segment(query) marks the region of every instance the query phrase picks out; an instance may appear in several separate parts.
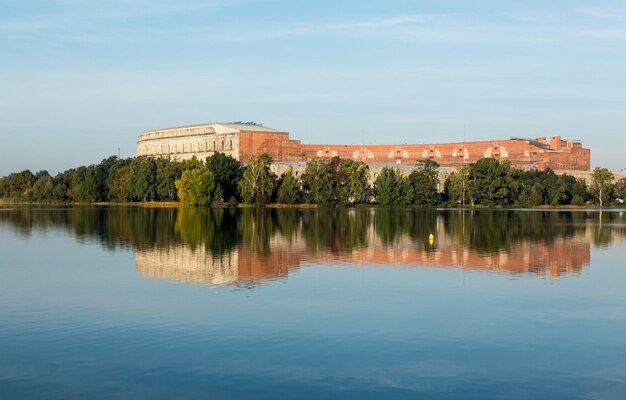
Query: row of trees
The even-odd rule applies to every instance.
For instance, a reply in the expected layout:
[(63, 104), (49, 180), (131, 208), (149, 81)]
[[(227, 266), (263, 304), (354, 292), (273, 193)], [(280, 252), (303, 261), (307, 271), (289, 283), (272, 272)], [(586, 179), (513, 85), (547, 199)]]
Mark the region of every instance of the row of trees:
[(501, 162), (492, 158), (483, 158), (477, 162), (466, 166), (451, 174), (446, 181), (444, 195), (446, 200), (450, 203), (474, 206), (478, 205), (489, 206), (506, 206), (525, 207), (547, 205), (557, 206), (562, 205), (577, 205), (594, 204), (602, 207), (611, 204), (622, 204), (626, 196), (626, 178), (615, 181), (613, 174), (608, 169), (596, 167), (592, 174), (591, 184), (587, 185), (586, 181), (566, 174), (558, 175), (550, 169), (542, 171), (536, 170), (525, 171), (512, 167), (508, 161)]
[(33, 201), (99, 202), (108, 201), (118, 202), (141, 201), (179, 201), (185, 193), (190, 199), (191, 193), (180, 190), (177, 186), (183, 175), (195, 177), (200, 174), (203, 179), (211, 181), (210, 190), (212, 197), (206, 200), (195, 202), (195, 204), (208, 204), (214, 199), (230, 198), (237, 195), (236, 182), (240, 179), (243, 169), (240, 163), (232, 158), (221, 153), (216, 153), (204, 162), (195, 159), (179, 162), (161, 158), (150, 158), (144, 157), (121, 159), (113, 156), (103, 160), (98, 164), (71, 169), (53, 176), (46, 171), (41, 171), (34, 174), (28, 170), (13, 174), (0, 178), (0, 197)]
[(307, 163), (303, 174), (299, 176), (291, 168), (279, 177), (270, 168), (272, 161), (267, 154), (252, 158), (245, 166), (233, 158), (222, 153), (216, 153), (203, 161), (195, 159), (179, 162), (166, 159), (141, 157), (125, 159), (110, 157), (95, 165), (83, 166), (52, 176), (46, 171), (34, 173), (27, 170), (0, 178), (0, 197), (33, 201), (99, 202), (104, 201), (181, 201), (190, 205), (206, 206), (218, 202), (241, 202), (263, 205), (273, 202), (285, 204), (307, 203), (328, 206), (344, 206), (374, 202), (384, 205), (415, 206), (433, 206), (439, 204), (478, 206), (507, 206), (524, 207), (546, 205), (575, 205), (596, 204), (600, 206), (622, 203), (626, 196), (626, 179), (615, 181), (612, 172), (597, 167), (592, 174), (592, 185), (568, 175), (558, 175), (549, 169), (544, 171), (515, 169), (508, 161), (501, 162), (492, 158), (485, 158), (451, 173), (445, 182), (443, 190), (439, 190), (439, 165), (431, 160), (420, 161), (408, 175), (395, 168), (383, 168), (370, 186), (371, 171), (366, 163), (337, 157), (316, 159)]

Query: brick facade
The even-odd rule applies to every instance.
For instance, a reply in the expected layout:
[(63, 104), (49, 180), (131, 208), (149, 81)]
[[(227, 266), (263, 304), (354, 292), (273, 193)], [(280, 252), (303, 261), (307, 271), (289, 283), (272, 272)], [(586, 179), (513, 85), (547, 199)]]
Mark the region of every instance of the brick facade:
[(484, 157), (491, 157), (509, 161), (518, 168), (529, 168), (580, 171), (590, 171), (590, 150), (582, 146), (582, 142), (575, 140), (563, 140), (560, 136), (544, 137), (533, 139), (516, 138), (501, 140), (423, 144), (302, 144), (300, 140), (291, 140), (288, 132), (279, 131), (252, 123), (209, 124), (169, 128), (144, 132), (140, 135), (137, 143), (139, 155), (169, 157), (173, 159), (188, 159), (195, 156), (201, 160), (217, 151), (226, 153), (246, 163), (251, 156), (267, 153), (277, 162), (305, 162), (317, 157), (335, 157), (364, 161), (369, 164), (390, 165), (414, 165), (419, 160), (430, 158), (438, 162), (441, 166), (453, 168), (475, 162)]

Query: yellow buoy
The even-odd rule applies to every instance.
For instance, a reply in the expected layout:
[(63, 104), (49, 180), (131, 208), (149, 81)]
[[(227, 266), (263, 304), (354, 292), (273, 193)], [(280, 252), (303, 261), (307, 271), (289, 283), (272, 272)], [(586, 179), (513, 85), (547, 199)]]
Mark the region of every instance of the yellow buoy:
[(428, 240), (430, 245), (432, 246), (434, 244), (435, 240), (435, 238), (433, 234), (431, 233), (429, 236)]

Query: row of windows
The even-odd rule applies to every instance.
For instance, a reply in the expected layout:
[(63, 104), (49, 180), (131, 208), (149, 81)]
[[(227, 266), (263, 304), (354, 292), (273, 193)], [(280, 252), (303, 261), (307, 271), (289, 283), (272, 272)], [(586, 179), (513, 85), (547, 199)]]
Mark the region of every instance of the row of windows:
[(218, 149), (218, 145), (214, 139), (211, 144), (211, 148), (209, 148), (209, 142), (187, 144), (183, 143), (170, 145), (171, 144), (163, 145), (165, 144), (160, 145), (160, 153), (162, 154), (181, 153), (197, 151), (199, 152), (206, 151), (204, 152), (213, 151), (223, 151), (227, 150), (232, 151), (233, 149), (233, 140), (229, 139), (228, 148), (226, 148), (226, 144), (224, 140), (221, 140)]

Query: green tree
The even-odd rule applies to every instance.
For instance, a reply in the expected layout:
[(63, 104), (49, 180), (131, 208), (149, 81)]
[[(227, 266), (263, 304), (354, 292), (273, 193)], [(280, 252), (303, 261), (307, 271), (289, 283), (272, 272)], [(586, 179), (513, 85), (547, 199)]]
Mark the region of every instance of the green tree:
[(177, 189), (177, 194), (183, 203), (194, 206), (206, 206), (212, 203), (216, 186), (215, 180), (212, 173), (207, 168), (198, 168), (184, 171), (180, 179), (176, 180), (175, 185)]
[(589, 198), (589, 194), (587, 184), (584, 179), (577, 179), (574, 184), (572, 190), (572, 204), (579, 205), (584, 205)]
[(490, 206), (494, 206), (498, 205), (503, 206), (511, 204), (513, 199), (509, 176), (511, 171), (511, 167), (509, 161), (500, 162), (493, 158), (483, 158), (471, 165), (470, 179), (472, 182), (473, 190), (476, 195), (476, 203)]
[(96, 200), (102, 201), (106, 201), (109, 197), (108, 188), (108, 180), (111, 170), (121, 161), (115, 156), (111, 156), (105, 159), (104, 159), (98, 164), (92, 167), (93, 171), (93, 176), (95, 187), (95, 194)]
[(413, 188), (414, 198), (414, 204), (422, 206), (430, 206), (436, 204), (438, 195), (438, 187), (439, 181), (438, 172), (439, 164), (432, 160), (428, 159), (418, 162), (416, 169), (409, 175), (409, 179)]
[(96, 201), (98, 197), (97, 190), (97, 186), (94, 166), (86, 167), (88, 166), (80, 166), (71, 172), (71, 177), (68, 192), (71, 201), (78, 202), (92, 202)]
[(291, 166), (288, 171), (284, 172), (281, 176), (278, 183), (277, 200), (278, 203), (287, 204), (296, 204), (298, 201), (300, 189), (300, 183), (294, 174)]
[(543, 184), (538, 181), (534, 183), (530, 189), (529, 198), (531, 205), (536, 206), (543, 205), (545, 201), (544, 191), (545, 191)]
[[(374, 189), (377, 202), (382, 205), (396, 205), (400, 204), (401, 194), (401, 188), (399, 183), (402, 179), (401, 173), (397, 170), (393, 168), (384, 167), (374, 182)], [(408, 186), (402, 185), (406, 188)]]
[(25, 170), (18, 173), (13, 173), (7, 176), (4, 185), (6, 185), (4, 191), (5, 197), (14, 198), (27, 198), (30, 196), (30, 192), (33, 186), (37, 180), (36, 176), (29, 170)]
[(466, 165), (461, 168), (457, 171), (451, 173), (446, 181), (446, 191), (448, 196), (453, 203), (464, 205), (469, 204), (473, 204), (473, 197), (471, 196), (470, 181), (470, 171), (471, 167)]
[(242, 178), (243, 170), (242, 164), (231, 156), (220, 152), (216, 152), (206, 159), (206, 166), (213, 174), (218, 185), (222, 188), (225, 201), (237, 196), (238, 181)]
[(128, 201), (131, 199), (130, 186), (130, 182), (131, 166), (120, 163), (111, 169), (107, 182), (107, 187), (109, 200), (114, 201)]
[(65, 172), (54, 177), (52, 182), (53, 186), (51, 191), (51, 195), (52, 199), (57, 200), (63, 201), (68, 200), (68, 187), (69, 189), (68, 178)]
[(622, 205), (626, 200), (626, 178), (621, 178), (615, 183), (614, 190), (614, 194), (617, 199), (621, 200)]
[(333, 166), (328, 159), (318, 158), (307, 162), (302, 179), (303, 189), (308, 203), (317, 203), (323, 205), (335, 205), (338, 203), (337, 180)]
[(596, 167), (593, 171), (592, 176), (592, 181), (589, 189), (598, 205), (602, 207), (609, 201), (612, 189), (613, 189), (613, 182), (614, 176), (612, 172), (605, 168)]
[(406, 206), (414, 204), (415, 198), (415, 188), (411, 181), (409, 177), (405, 176), (398, 172), (396, 175), (396, 184), (398, 196), (397, 201), (398, 205)]
[(155, 160), (147, 157), (139, 157), (132, 160), (130, 167), (129, 186), (131, 198), (138, 201), (153, 201), (158, 199), (157, 194), (157, 180), (156, 176), (157, 168)]
[(365, 162), (346, 159), (340, 160), (340, 168), (345, 178), (344, 182), (338, 182), (338, 184), (347, 198), (344, 203), (354, 202), (355, 203), (366, 203), (368, 199), (369, 179), (369, 168)]
[(44, 175), (37, 180), (33, 186), (32, 191), (32, 199), (36, 201), (40, 201), (53, 200), (52, 190), (53, 188), (53, 178), (48, 175)]
[(253, 203), (262, 206), (269, 202), (276, 186), (277, 176), (269, 169), (272, 161), (270, 156), (265, 153), (257, 157), (251, 157), (247, 166), (245, 167), (242, 178), (239, 182), (239, 191), (243, 199), (248, 203)]
[(155, 160), (156, 166), (156, 193), (159, 200), (170, 201), (175, 201), (177, 198), (177, 191), (175, 183), (182, 175), (182, 167), (180, 163), (163, 158), (159, 158)]

